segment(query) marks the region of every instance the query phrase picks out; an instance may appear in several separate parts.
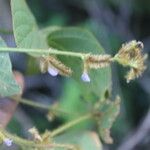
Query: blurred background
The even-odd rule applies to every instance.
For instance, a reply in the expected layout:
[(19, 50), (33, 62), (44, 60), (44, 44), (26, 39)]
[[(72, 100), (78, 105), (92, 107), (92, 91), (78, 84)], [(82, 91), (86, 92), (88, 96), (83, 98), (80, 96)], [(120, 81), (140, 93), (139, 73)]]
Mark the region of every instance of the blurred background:
[[(123, 43), (134, 39), (142, 41), (144, 44), (144, 52), (149, 54), (150, 50), (150, 0), (27, 0), (28, 4), (36, 18), (39, 26), (41, 28), (51, 25), (66, 26), (80, 26), (89, 29), (97, 38), (106, 51), (106, 53), (115, 54)], [(150, 62), (148, 59), (147, 64), (147, 69), (143, 75), (143, 76), (129, 84), (126, 83), (124, 76), (126, 70), (115, 64), (112, 65), (112, 76), (113, 86), (112, 94), (115, 95), (119, 94), (122, 97), (121, 112), (112, 129), (112, 136), (114, 139), (114, 144), (104, 146), (104, 149), (109, 150), (150, 150), (150, 71), (149, 66)], [(11, 53), (10, 55), (14, 70), (20, 71), (24, 76), (25, 86), (24, 93), (24, 97), (46, 104), (54, 104), (64, 92), (64, 79), (61, 77), (54, 78), (47, 74), (40, 74), (39, 72), (37, 63), (30, 57), (24, 54)], [(61, 123), (60, 119), (56, 120), (53, 124), (48, 122), (46, 118), (46, 112), (23, 105), (19, 105), (14, 115), (8, 125), (8, 129), (13, 132), (26, 137), (27, 131), (30, 127), (35, 126), (42, 132), (43, 132), (45, 128), (51, 129)], [(12, 27), (9, 0), (0, 0), (0, 34), (9, 46), (15, 46), (15, 44), (12, 32)], [(5, 105), (6, 101), (1, 101), (0, 105)]]

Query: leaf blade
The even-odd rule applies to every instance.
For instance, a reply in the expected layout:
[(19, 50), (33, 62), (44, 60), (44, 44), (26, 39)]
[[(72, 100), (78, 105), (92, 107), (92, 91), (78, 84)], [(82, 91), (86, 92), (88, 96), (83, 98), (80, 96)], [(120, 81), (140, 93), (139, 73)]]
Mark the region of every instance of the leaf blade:
[[(96, 54), (104, 54), (104, 50), (102, 47), (91, 33), (84, 29), (72, 27), (70, 28), (59, 28), (49, 34), (48, 38), (49, 46), (51, 46), (57, 49), (59, 49), (67, 51), (80, 52)], [(59, 57), (60, 60), (68, 66), (72, 68), (74, 72), (73, 78), (74, 77), (75, 78), (82, 88), (83, 92), (82, 93), (88, 94), (84, 97), (89, 97), (89, 92), (91, 96), (91, 92), (92, 93), (97, 96), (101, 98), (103, 97), (105, 91), (108, 89), (110, 90), (111, 84), (111, 72), (109, 67), (98, 70), (91, 70), (90, 72), (91, 82), (88, 84), (81, 81), (80, 76), (81, 76), (83, 67), (82, 64), (81, 60), (75, 58), (71, 59), (70, 57)]]
[[(82, 81), (81, 81), (80, 77), (82, 73), (82, 62), (81, 60), (77, 58), (65, 57), (58, 57), (62, 62), (73, 69), (73, 77), (75, 81), (72, 80), (64, 86), (64, 94), (61, 96), (60, 105), (61, 108), (66, 110), (70, 113), (74, 113), (78, 112), (78, 114), (83, 114), (89, 111), (88, 103), (84, 103), (86, 102), (83, 100), (89, 101), (93, 104), (94, 103), (99, 100), (99, 99), (104, 100), (106, 91), (110, 91), (111, 87), (111, 72), (109, 67), (107, 68), (103, 68), (99, 70), (91, 70), (89, 73), (91, 79), (91, 83), (86, 83)], [(50, 33), (48, 37), (49, 46), (58, 49), (68, 51), (79, 52), (88, 53), (90, 52), (94, 54), (104, 54), (104, 50), (103, 49), (99, 44), (93, 35), (87, 31), (80, 28), (54, 28), (54, 30), (50, 30)], [(64, 118), (68, 121), (78, 116), (64, 116)], [(86, 123), (85, 122), (84, 127), (88, 127), (90, 123)], [(70, 94), (73, 92), (73, 88), (75, 92), (76, 90), (76, 95), (74, 94)]]
[[(9, 54), (5, 52), (1, 52), (0, 55), (0, 96), (2, 97), (11, 96), (19, 93), (20, 91), (21, 93), (20, 88), (17, 84), (14, 78), (12, 71), (12, 66), (10, 61)], [(2, 39), (1, 38), (0, 36), (0, 46), (2, 47), (6, 47), (6, 45)]]
[(104, 142), (108, 143), (109, 144), (113, 143), (113, 140), (110, 135), (110, 130), (112, 126), (114, 121), (115, 121), (117, 116), (118, 116), (120, 109), (120, 99), (118, 96), (114, 102), (108, 100), (105, 102), (104, 103), (101, 107), (100, 112), (102, 113), (102, 117), (101, 115), (99, 122), (98, 120), (99, 132), (100, 136)]
[[(35, 19), (33, 15), (25, 1), (26, 0), (11, 0), (12, 19), (13, 23), (13, 29), (16, 43), (17, 47), (24, 48), (46, 48), (48, 47), (46, 42), (44, 38), (39, 30)], [(35, 54), (29, 52), (30, 55), (34, 56), (38, 56), (39, 55)]]

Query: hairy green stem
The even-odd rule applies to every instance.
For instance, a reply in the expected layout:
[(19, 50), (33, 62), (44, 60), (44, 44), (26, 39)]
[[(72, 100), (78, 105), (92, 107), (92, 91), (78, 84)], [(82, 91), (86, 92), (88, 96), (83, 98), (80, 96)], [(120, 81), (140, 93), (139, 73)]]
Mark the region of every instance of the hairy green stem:
[(94, 116), (91, 114), (87, 114), (85, 115), (80, 117), (74, 120), (67, 123), (56, 129), (51, 132), (51, 137), (53, 137), (57, 135), (62, 133), (63, 132), (76, 125), (86, 120), (88, 120), (92, 118)]
[[(13, 135), (4, 130), (1, 130), (1, 134), (2, 133), (8, 138), (12, 139), (14, 143), (19, 144), (17, 145), (24, 146), (22, 145), (29, 147), (44, 148), (55, 148), (53, 147), (65, 148), (69, 150), (73, 150), (74, 148), (74, 146), (72, 145), (66, 144), (50, 143), (43, 143), (45, 144), (40, 143), (36, 143), (36, 142), (21, 138), (15, 135)], [(65, 124), (51, 132), (51, 138), (55, 137), (56, 135), (60, 134), (65, 131), (74, 126), (82, 122), (93, 118), (93, 114), (87, 114), (85, 115), (80, 117), (72, 121)]]
[(0, 129), (0, 131), (4, 136), (13, 140), (13, 142), (21, 146), (31, 147), (36, 148), (54, 148), (56, 147), (61, 148), (65, 148), (69, 150), (73, 150), (74, 148), (74, 146), (70, 144), (66, 144), (52, 143), (43, 143), (45, 144), (37, 142), (36, 142), (22, 138), (19, 137), (15, 135), (11, 134), (4, 130)]
[(21, 98), (17, 99), (19, 98), (10, 98), (13, 100), (26, 105), (37, 108), (49, 110), (50, 108), (51, 110), (50, 106), (41, 104), (41, 103), (36, 102), (29, 100)]
[[(93, 115), (90, 113), (91, 114), (87, 114), (76, 119), (72, 121), (65, 124), (51, 132), (51, 136), (53, 137), (63, 132), (79, 123), (89, 119), (92, 118)], [(14, 97), (11, 99), (24, 104), (30, 106), (37, 108), (43, 108), (41, 109), (51, 110), (53, 112), (65, 113), (68, 114), (68, 112), (66, 112), (63, 110), (55, 108), (50, 106), (44, 105), (40, 103), (35, 102), (24, 99), (14, 98)]]
[(11, 99), (18, 102), (32, 107), (37, 108), (48, 110), (53, 112), (57, 112), (65, 114), (67, 114), (69, 113), (65, 111), (58, 108), (54, 108), (53, 106), (45, 105), (40, 103), (25, 99), (21, 98), (16, 98), (12, 97)]
[(4, 47), (0, 47), (0, 52), (21, 52), (30, 53), (34, 53), (41, 54), (41, 56), (44, 55), (48, 54), (57, 55), (61, 55), (68, 56), (77, 57), (83, 59), (84, 59), (85, 55), (86, 56), (90, 54), (80, 53), (73, 52), (67, 51), (63, 51), (57, 50), (53, 48), (45, 49), (34, 49), (20, 48), (16, 48)]

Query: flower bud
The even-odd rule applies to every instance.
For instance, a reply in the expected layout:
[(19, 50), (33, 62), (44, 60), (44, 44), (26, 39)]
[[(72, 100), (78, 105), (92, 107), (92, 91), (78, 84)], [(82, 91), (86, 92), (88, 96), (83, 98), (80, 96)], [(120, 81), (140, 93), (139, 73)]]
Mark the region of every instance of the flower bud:
[(57, 69), (51, 66), (49, 67), (48, 68), (48, 73), (53, 76), (57, 76), (59, 72)]
[(87, 72), (83, 72), (82, 76), (81, 74), (81, 79), (85, 82), (90, 82), (90, 78)]
[(9, 139), (10, 138), (5, 138), (3, 141), (4, 144), (9, 147), (12, 145), (13, 140)]
[(52, 56), (48, 55), (50, 56), (45, 56), (40, 59), (40, 68), (43, 73), (46, 73), (44, 72), (48, 71), (50, 75), (55, 76), (57, 76), (59, 74), (66, 76), (70, 76), (72, 75), (72, 71), (71, 68), (70, 68), (66, 66), (54, 56)]

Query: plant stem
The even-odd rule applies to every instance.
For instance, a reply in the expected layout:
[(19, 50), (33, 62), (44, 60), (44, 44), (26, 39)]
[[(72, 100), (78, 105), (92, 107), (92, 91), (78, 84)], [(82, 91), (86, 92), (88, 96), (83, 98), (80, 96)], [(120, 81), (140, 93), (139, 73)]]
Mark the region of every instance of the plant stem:
[(18, 102), (32, 107), (44, 109), (49, 110), (50, 108), (50, 106), (41, 104), (41, 103), (34, 102), (30, 100), (22, 99), (23, 98), (19, 99), (11, 98), (14, 100)]
[[(87, 114), (85, 115), (80, 117), (72, 121), (65, 124), (51, 132), (51, 136), (53, 137), (63, 132), (79, 123), (89, 119), (92, 118), (93, 115), (91, 114)], [(41, 109), (51, 110), (53, 112), (65, 113), (68, 114), (68, 112), (66, 112), (63, 110), (54, 108), (50, 106), (45, 105), (35, 102), (30, 101), (25, 99), (21, 99), (19, 100), (18, 98), (14, 98), (14, 97), (11, 99), (24, 104), (30, 106), (37, 108), (43, 108)]]
[(51, 137), (53, 137), (59, 134), (60, 134), (70, 128), (76, 125), (77, 124), (89, 119), (91, 119), (93, 115), (91, 114), (87, 114), (85, 115), (80, 117), (76, 119), (65, 124), (51, 132)]
[(59, 55), (69, 56), (76, 57), (83, 59), (83, 58), (88, 55), (90, 54), (82, 53), (78, 53), (74, 52), (66, 51), (57, 50), (52, 48), (46, 49), (34, 49), (18, 48), (2, 47), (0, 47), (0, 52), (21, 52), (30, 53), (34, 53), (41, 54), (41, 56), (45, 54), (46, 56), (46, 54)]
[(29, 100), (21, 98), (16, 98), (12, 97), (11, 99), (18, 102), (32, 107), (37, 108), (48, 110), (53, 112), (57, 112), (65, 114), (67, 114), (69, 113), (65, 111), (57, 108), (53, 108), (53, 106), (45, 105), (44, 105), (40, 103), (39, 103)]
[(137, 70), (138, 66), (137, 63), (131, 62), (126, 62), (122, 61), (122, 59), (118, 57), (116, 56), (118, 55), (114, 56), (111, 60), (113, 62), (117, 62), (121, 65), (125, 66), (126, 67), (136, 68)]
[(30, 140), (24, 139), (15, 135), (11, 134), (4, 130), (0, 129), (0, 133), (1, 133), (8, 138), (12, 139), (14, 143), (19, 144), (17, 145), (23, 146), (35, 148), (56, 148), (54, 147), (63, 148), (67, 148), (69, 150), (73, 150), (74, 146), (70, 144), (66, 144), (52, 143), (46, 143), (42, 144), (44, 143), (41, 143), (37, 142), (39, 143)]

